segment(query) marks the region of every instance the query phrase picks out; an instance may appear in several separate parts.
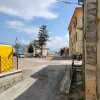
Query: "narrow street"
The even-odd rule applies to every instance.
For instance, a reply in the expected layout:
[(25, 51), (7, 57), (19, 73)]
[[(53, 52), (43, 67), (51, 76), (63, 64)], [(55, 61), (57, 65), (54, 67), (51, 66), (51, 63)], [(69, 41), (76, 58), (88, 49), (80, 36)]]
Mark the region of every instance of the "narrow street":
[(72, 61), (67, 59), (65, 59), (61, 57), (57, 56), (57, 57), (38, 58), (20, 58), (19, 61), (19, 65), (23, 72), (23, 76), (24, 76), (23, 80), (17, 84), (1, 94), (0, 95), (0, 100), (59, 100), (59, 86), (62, 79), (65, 73), (71, 66)]

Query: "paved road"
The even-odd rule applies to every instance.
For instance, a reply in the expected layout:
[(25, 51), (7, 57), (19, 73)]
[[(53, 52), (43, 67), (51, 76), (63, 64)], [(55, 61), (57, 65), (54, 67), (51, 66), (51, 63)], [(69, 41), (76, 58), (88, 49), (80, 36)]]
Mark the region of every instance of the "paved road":
[(62, 79), (66, 70), (69, 68), (72, 62), (69, 60), (65, 59), (61, 57), (49, 57), (47, 58), (23, 58), (19, 59), (19, 65), (20, 67), (23, 71), (24, 76), (24, 80), (17, 84), (13, 87), (9, 89), (5, 92), (1, 94), (0, 99), (1, 100), (59, 100), (59, 93), (58, 95), (59, 90), (59, 86)]
[(39, 58), (19, 58), (19, 68), (23, 70), (23, 74), (26, 76), (27, 74), (28, 76), (40, 70), (46, 66), (51, 65), (71, 65), (72, 64), (72, 60), (70, 60), (63, 58), (59, 56), (55, 56), (55, 57)]
[(68, 64), (66, 65), (70, 64), (69, 65), (73, 62), (72, 61), (58, 56), (54, 57), (50, 57), (44, 58), (19, 58), (19, 68), (24, 69), (29, 68), (33, 68), (38, 67), (42, 65), (60, 65), (58, 64), (62, 65), (64, 65)]

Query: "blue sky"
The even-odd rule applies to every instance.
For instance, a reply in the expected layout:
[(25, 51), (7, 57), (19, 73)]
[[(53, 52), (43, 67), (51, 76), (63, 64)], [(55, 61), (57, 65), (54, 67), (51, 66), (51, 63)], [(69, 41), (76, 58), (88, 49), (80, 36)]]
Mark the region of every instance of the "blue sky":
[[(16, 36), (17, 38), (18, 36), (18, 41), (22, 44), (27, 44), (37, 37), (39, 27), (42, 25), (47, 25), (47, 29), (49, 30), (50, 40), (47, 44), (47, 48), (48, 47), (52, 50), (59, 50), (59, 48), (70, 45), (68, 44), (69, 40), (68, 31), (67, 29), (73, 13), (76, 6), (79, 6), (77, 5), (68, 5), (61, 2), (58, 2), (58, 0), (0, 0), (0, 43), (13, 44), (14, 44)], [(79, 0), (66, 0), (64, 1), (76, 2)]]

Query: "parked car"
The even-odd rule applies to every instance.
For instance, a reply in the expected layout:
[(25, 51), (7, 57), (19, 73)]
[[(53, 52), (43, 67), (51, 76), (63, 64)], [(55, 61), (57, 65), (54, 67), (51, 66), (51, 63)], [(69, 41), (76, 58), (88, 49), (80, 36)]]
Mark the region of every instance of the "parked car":
[(24, 58), (24, 54), (18, 54), (19, 59), (20, 58)]

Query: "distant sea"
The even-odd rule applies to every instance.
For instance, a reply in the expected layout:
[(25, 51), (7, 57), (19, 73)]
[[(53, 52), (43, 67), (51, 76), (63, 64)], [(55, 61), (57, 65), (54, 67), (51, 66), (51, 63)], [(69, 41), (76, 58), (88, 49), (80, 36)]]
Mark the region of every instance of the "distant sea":
[(20, 47), (18, 51), (19, 54), (23, 54), (23, 47), (24, 49), (25, 45), (20, 45)]

